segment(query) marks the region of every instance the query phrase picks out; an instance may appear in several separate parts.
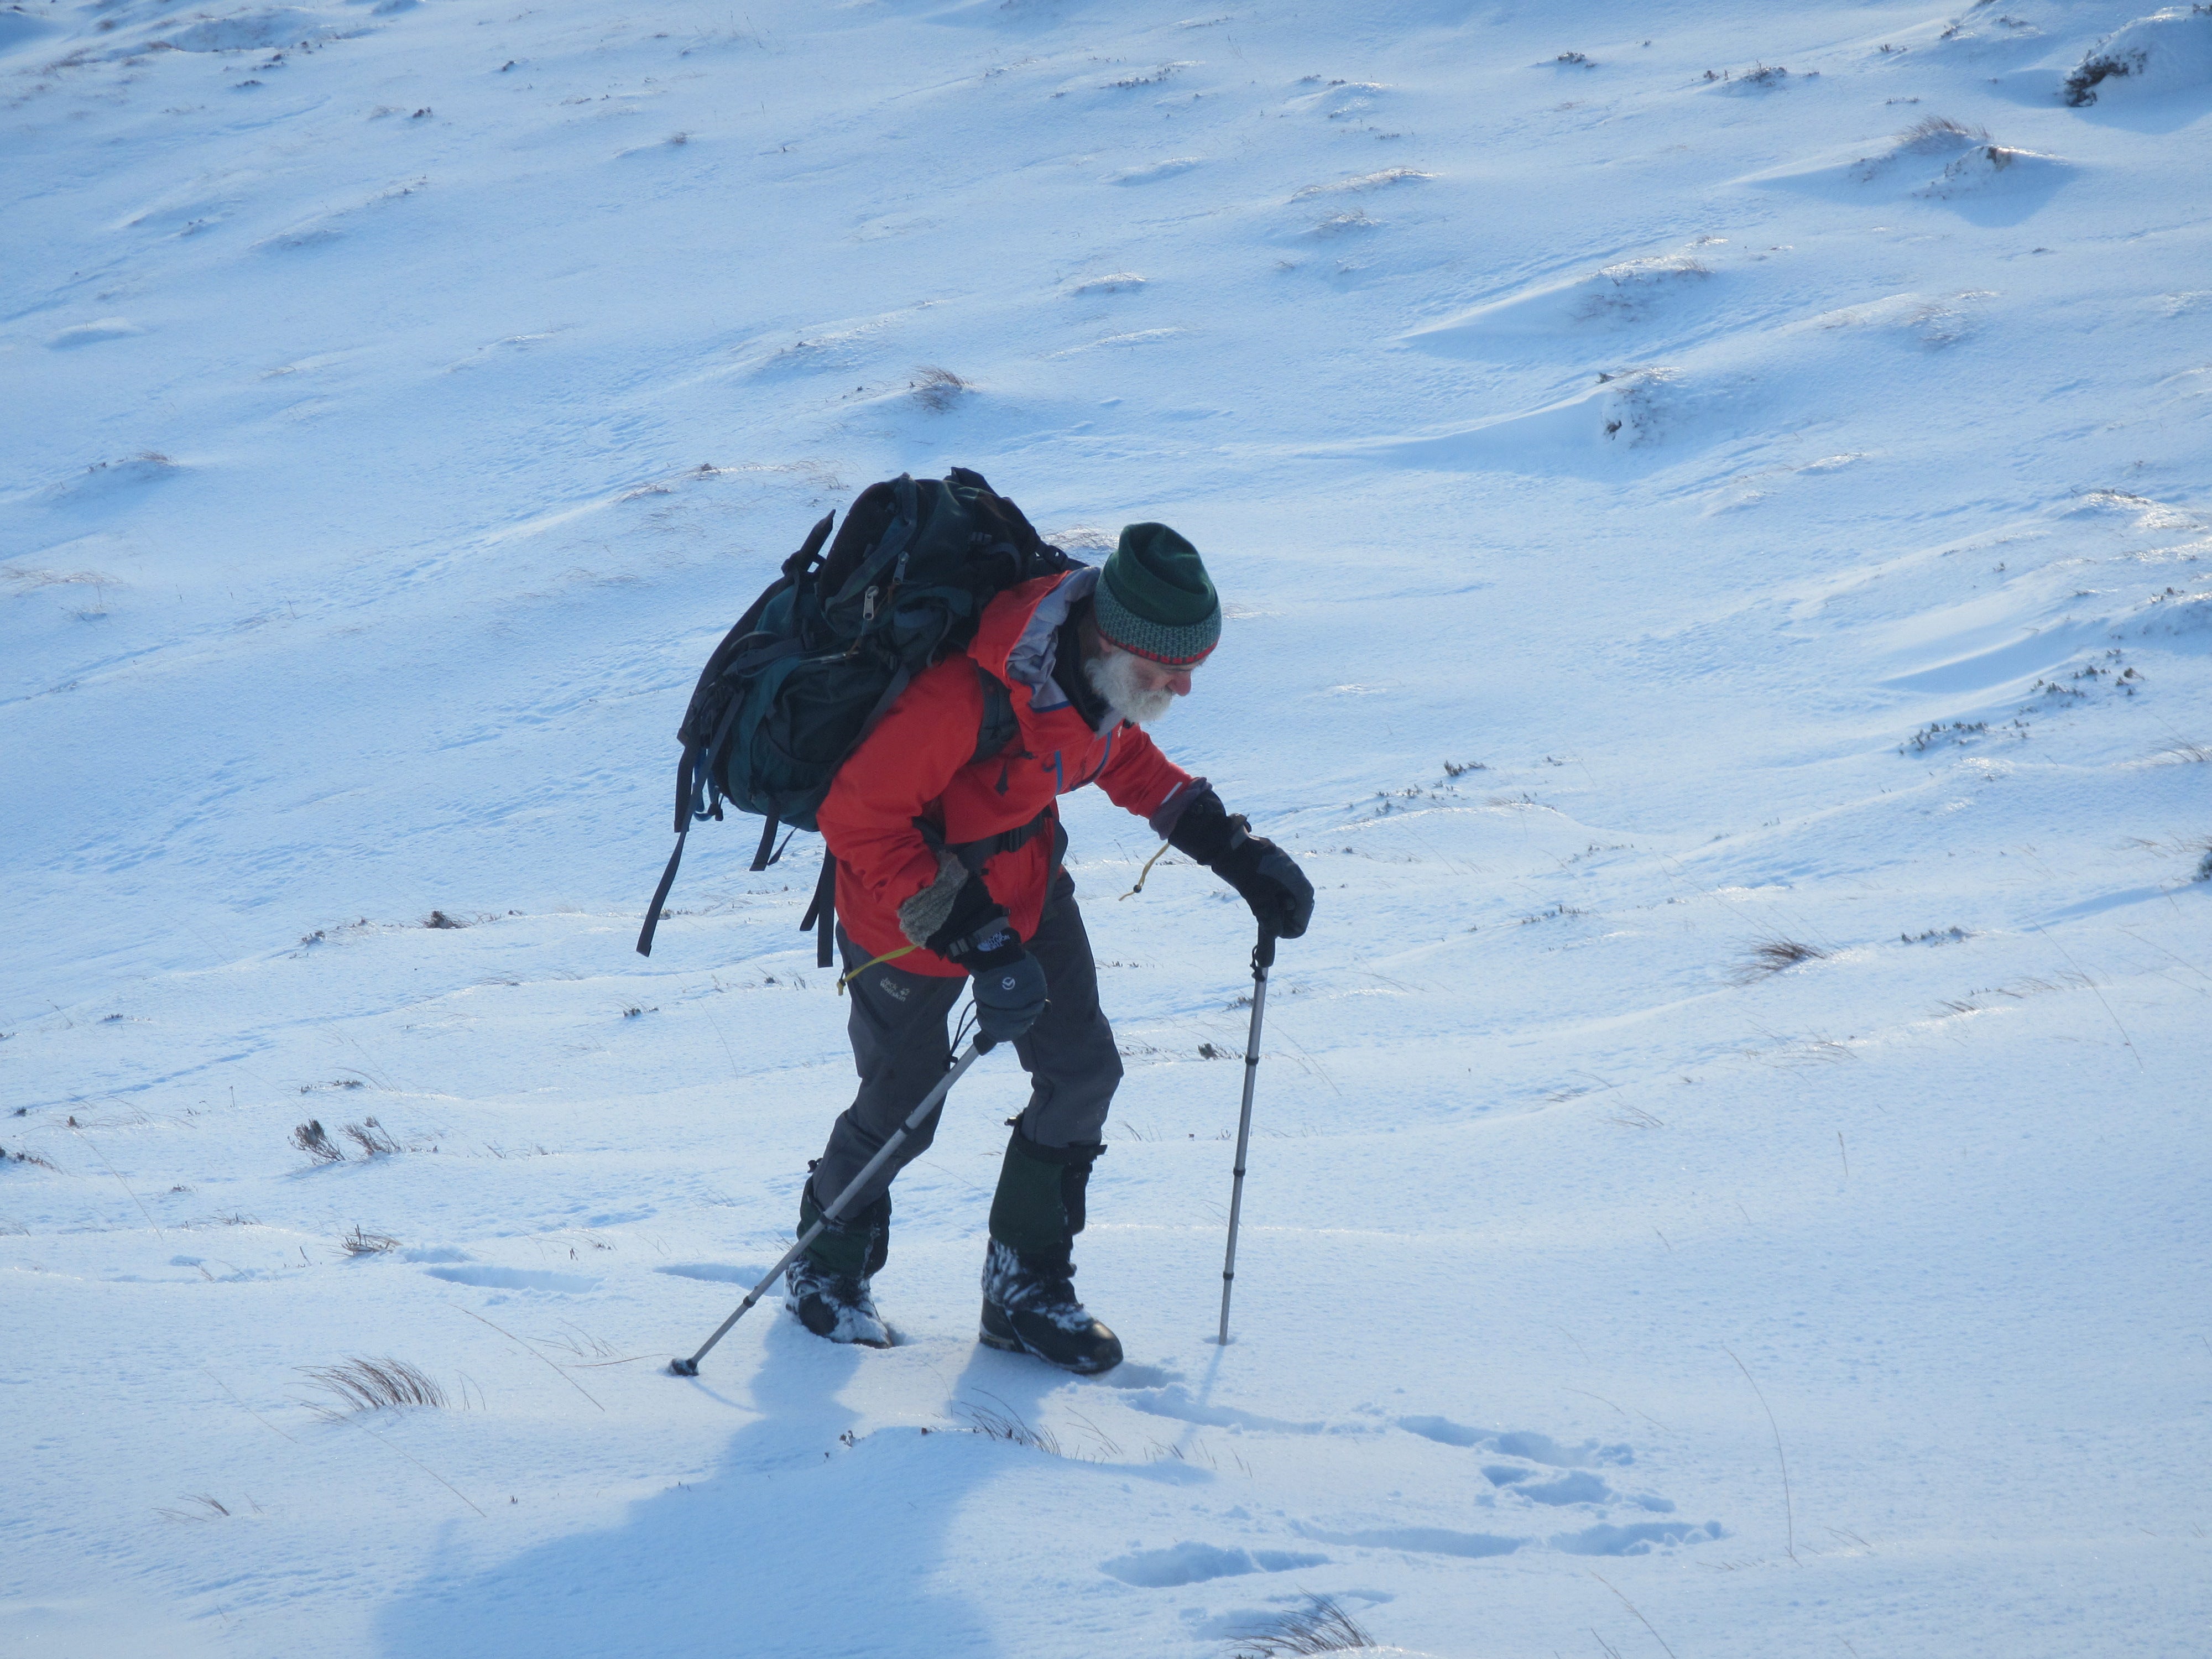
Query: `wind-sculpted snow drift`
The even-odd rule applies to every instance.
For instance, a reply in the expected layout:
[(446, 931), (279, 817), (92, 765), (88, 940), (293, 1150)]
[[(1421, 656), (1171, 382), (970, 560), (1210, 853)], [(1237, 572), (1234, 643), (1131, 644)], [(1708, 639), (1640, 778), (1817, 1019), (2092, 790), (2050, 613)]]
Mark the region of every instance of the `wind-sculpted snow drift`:
[(2173, 7), (2134, 21), (2098, 42), (2064, 78), (2061, 94), (2068, 105), (2081, 107), (2098, 103), (2102, 96), (2118, 93), (2124, 98), (2146, 97), (2212, 87), (2212, 11), (2201, 3)]

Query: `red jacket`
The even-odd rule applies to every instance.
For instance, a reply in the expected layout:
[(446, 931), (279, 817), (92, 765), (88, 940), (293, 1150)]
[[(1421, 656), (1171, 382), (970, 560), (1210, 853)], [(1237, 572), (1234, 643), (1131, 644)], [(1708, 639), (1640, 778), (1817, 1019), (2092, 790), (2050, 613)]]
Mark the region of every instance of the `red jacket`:
[[(989, 891), (1024, 939), (1035, 933), (1047, 896), (1057, 829), (1056, 796), (1095, 781), (1119, 805), (1156, 822), (1159, 834), (1201, 783), (1165, 758), (1139, 726), (1117, 720), (1100, 732), (1091, 726), (1052, 679), (1058, 629), (1099, 579), (1095, 567), (1037, 579), (999, 594), (988, 605), (971, 647), (916, 677), (859, 749), (841, 767), (817, 819), (836, 863), (836, 911), (854, 944), (870, 957), (905, 948), (898, 908), (938, 878), (940, 861), (914, 821), (927, 820), (947, 843), (968, 843), (1019, 828), (1049, 811), (1053, 821), (1020, 847), (992, 856), (981, 871)], [(978, 763), (973, 759), (985, 708), (978, 665), (1008, 686), (1020, 732), (1000, 752)], [(902, 971), (958, 978), (965, 970), (925, 948), (899, 957)]]

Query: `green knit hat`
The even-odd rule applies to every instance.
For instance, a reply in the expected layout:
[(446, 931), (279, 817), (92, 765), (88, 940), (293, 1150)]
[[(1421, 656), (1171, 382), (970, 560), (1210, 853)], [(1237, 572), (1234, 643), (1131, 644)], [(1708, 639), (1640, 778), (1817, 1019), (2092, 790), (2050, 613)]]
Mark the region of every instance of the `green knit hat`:
[(1156, 522), (1125, 526), (1115, 552), (1108, 558), (1094, 594), (1094, 615), (1101, 635), (1107, 642), (1152, 660), (1178, 667), (1195, 665), (1208, 655), (1218, 641), (1221, 622), (1218, 598), (1194, 546), (1172, 529)]

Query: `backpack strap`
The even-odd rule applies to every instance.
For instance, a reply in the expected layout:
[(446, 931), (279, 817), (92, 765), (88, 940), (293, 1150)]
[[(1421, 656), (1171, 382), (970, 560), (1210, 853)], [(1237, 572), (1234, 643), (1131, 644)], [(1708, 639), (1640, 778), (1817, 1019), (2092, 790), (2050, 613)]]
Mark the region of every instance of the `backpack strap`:
[(976, 663), (975, 672), (983, 702), (976, 744), (969, 763), (973, 764), (996, 756), (1019, 737), (1019, 725), (1009, 689), (996, 677)]
[(647, 910), (641, 930), (635, 948), (639, 955), (649, 957), (657, 926), (679, 866), (692, 817), (695, 773), (701, 750), (687, 744), (680, 761), (677, 781), (674, 829), (678, 839)]
[[(978, 664), (975, 670), (985, 704), (970, 764), (992, 758), (1019, 737), (1019, 726), (1008, 689)], [(835, 918), (836, 858), (827, 847), (811, 902), (799, 925), (799, 931), (816, 931), (817, 966), (826, 969), (832, 965)], [(1030, 823), (978, 842), (954, 845), (951, 849), (974, 870), (1000, 852), (1012, 850), (1025, 843), (1050, 821), (1057, 827), (1049, 806)], [(919, 818), (915, 822), (933, 850), (946, 846), (935, 827)], [(778, 821), (771, 815), (761, 843), (761, 854), (764, 854)], [(878, 709), (878, 716), (903, 686), (903, 676)], [(1066, 836), (1057, 835), (1053, 862), (1056, 870)], [(765, 867), (757, 860), (753, 868)]]
[(973, 874), (980, 876), (984, 865), (999, 854), (1018, 849), (1048, 829), (1054, 833), (1051, 865), (1057, 869), (1066, 843), (1064, 832), (1060, 831), (1054, 807), (1048, 804), (1034, 818), (1015, 828), (973, 841), (948, 842), (936, 826), (925, 818), (917, 817), (911, 822), (933, 852), (951, 852)]
[[(1008, 687), (978, 663), (975, 668), (984, 702), (976, 744), (969, 764), (976, 764), (997, 756), (1019, 739), (1019, 725)], [(974, 842), (948, 844), (935, 826), (924, 818), (914, 822), (933, 850), (951, 850), (973, 872), (980, 873), (982, 864), (998, 854), (1016, 849), (1035, 836), (1054, 815), (1049, 805), (1033, 820), (1016, 829)]]
[[(713, 764), (729, 734), (739, 702), (734, 698), (713, 735), (690, 732), (691, 708), (687, 708), (684, 730), (678, 736), (686, 739), (678, 773), (673, 827), (677, 841), (648, 906), (635, 950), (649, 957), (659, 921), (679, 867), (691, 823), (708, 817), (721, 819), (720, 791), (713, 782)], [(691, 701), (695, 708), (707, 689), (724, 674), (736, 657), (746, 669), (797, 648), (796, 644), (751, 645), (757, 623), (769, 603), (785, 590), (810, 578), (836, 518), (833, 511), (817, 522), (800, 547), (783, 564), (779, 579), (761, 593), (722, 641), (702, 672)], [(771, 816), (753, 867), (759, 870), (775, 860), (766, 852), (777, 821)]]
[(827, 969), (832, 965), (832, 945), (835, 920), (836, 856), (825, 846), (823, 862), (810, 905), (799, 926), (801, 931), (816, 930), (817, 967)]

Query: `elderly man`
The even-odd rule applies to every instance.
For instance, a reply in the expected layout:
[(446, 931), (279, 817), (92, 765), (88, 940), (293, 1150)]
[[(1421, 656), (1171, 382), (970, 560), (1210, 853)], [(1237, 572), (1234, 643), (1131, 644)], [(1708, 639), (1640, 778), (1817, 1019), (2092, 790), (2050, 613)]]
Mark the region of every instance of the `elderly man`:
[[(1292, 859), (1227, 812), (1212, 788), (1167, 761), (1142, 730), (1183, 696), (1220, 635), (1219, 602), (1196, 549), (1165, 525), (1130, 525), (1105, 564), (1039, 578), (1001, 593), (987, 606), (970, 647), (920, 674), (839, 772), (817, 818), (836, 866), (837, 933), (853, 992), (849, 1030), (860, 1082), (801, 1194), (803, 1233), (935, 1084), (950, 1063), (946, 1018), (969, 978), (981, 1030), (1013, 1045), (1033, 1086), (1008, 1142), (989, 1218), (980, 1340), (1079, 1372), (1103, 1372), (1121, 1360), (1121, 1343), (1074, 1295), (1073, 1243), (1085, 1225), (1086, 1185), (1122, 1066), (1099, 1000), (1094, 961), (1064, 857), (1056, 797), (1091, 783), (1235, 887), (1268, 930), (1294, 939), (1307, 928), (1314, 891)], [(834, 1341), (888, 1346), (890, 1336), (872, 1301), (871, 1279), (887, 1260), (891, 1179), (931, 1141), (933, 1115), (838, 1225), (829, 1226), (787, 1273), (787, 1305), (810, 1330)], [(1011, 699), (1015, 732), (1003, 746), (977, 752), (994, 693)]]

